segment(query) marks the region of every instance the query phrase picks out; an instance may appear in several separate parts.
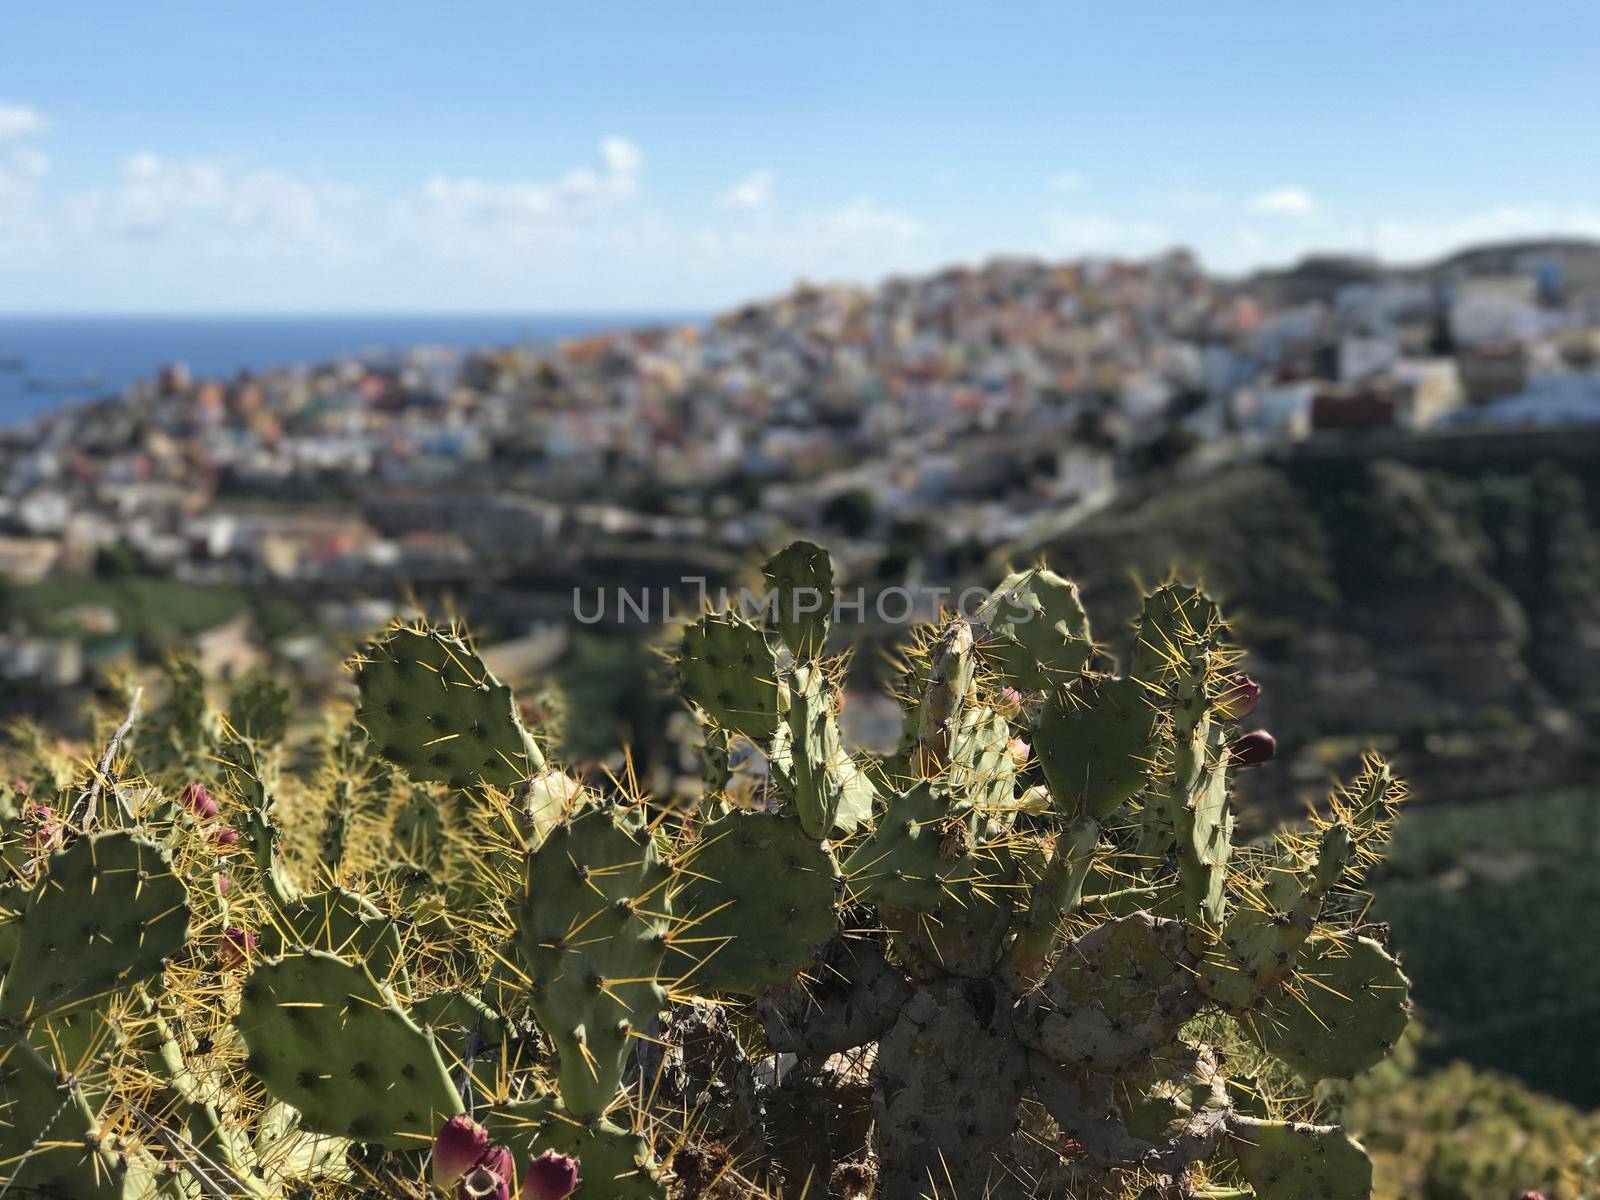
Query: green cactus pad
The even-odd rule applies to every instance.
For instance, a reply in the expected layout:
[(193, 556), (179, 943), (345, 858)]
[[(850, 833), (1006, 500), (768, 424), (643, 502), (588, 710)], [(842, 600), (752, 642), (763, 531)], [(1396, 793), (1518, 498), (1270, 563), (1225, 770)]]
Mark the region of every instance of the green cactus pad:
[(762, 568), (776, 608), (775, 623), (780, 636), (797, 661), (812, 661), (819, 655), (828, 632), (834, 600), (832, 565), (827, 551), (807, 541), (797, 541), (777, 553)]
[(779, 814), (732, 812), (705, 827), (702, 837), (675, 866), (685, 882), (674, 894), (672, 909), (683, 921), (668, 965), (690, 990), (754, 994), (797, 973), (810, 962), (813, 949), (831, 937), (838, 924), (835, 909), (840, 871), (830, 854), (804, 832), (796, 818)]
[(431, 1035), (413, 1023), (365, 969), (322, 951), (312, 950), (261, 963), (244, 982), (236, 1024), (249, 1050), (248, 1067), (274, 1097), (299, 1109), (305, 1129), (398, 1148), (422, 1148), (447, 1118), (461, 1111), (461, 1103)]
[(1011, 731), (1007, 721), (988, 707), (973, 705), (963, 712), (960, 725), (951, 741), (950, 764), (947, 781), (953, 795), (976, 809), (994, 811), (1008, 807), (1014, 801), (1017, 764), (1010, 751)]
[(54, 854), (18, 919), (16, 951), (0, 991), (0, 1017), (33, 1019), (159, 975), (167, 958), (181, 952), (188, 939), (190, 912), (187, 889), (171, 869), (167, 853), (154, 843), (125, 832), (109, 832), (82, 839)]
[(1222, 928), (1220, 941), (1208, 949), (1199, 967), (1198, 984), (1206, 995), (1237, 1016), (1273, 990), (1294, 970), (1296, 955), (1314, 930), (1325, 899), (1339, 879), (1352, 854), (1353, 844), (1349, 830), (1337, 823), (1324, 829), (1315, 857), (1306, 862), (1291, 850), (1266, 869), (1263, 881), (1248, 890), (1247, 898), (1236, 907)]
[(1372, 1186), (1372, 1165), (1363, 1148), (1340, 1127), (1290, 1123), (1234, 1117), (1228, 1121), (1229, 1139), (1244, 1175), (1260, 1200), (1368, 1200)]
[(236, 736), (270, 744), (281, 742), (287, 730), (290, 718), (291, 698), (289, 691), (269, 676), (257, 674), (244, 681), (232, 692), (226, 716), (226, 728)]
[(869, 817), (876, 793), (869, 778), (856, 765), (843, 746), (833, 712), (833, 693), (822, 671), (814, 667), (799, 667), (789, 683), (787, 718), (777, 729), (768, 752), (774, 778), (792, 797), (804, 830), (815, 839), (847, 836)]
[(1207, 652), (1219, 650), (1223, 643), (1223, 623), (1216, 602), (1198, 588), (1174, 581), (1163, 584), (1145, 597), (1136, 629), (1128, 676), (1147, 684), (1158, 684), (1181, 668), (1186, 672), (1197, 666), (1204, 667)]
[(1243, 1018), (1242, 1025), (1265, 1050), (1281, 1059), (1306, 1079), (1348, 1078), (1376, 1064), (1393, 1051), (1410, 1019), (1409, 982), (1397, 963), (1377, 942), (1363, 936), (1315, 936), (1302, 947), (1294, 974)]
[(974, 905), (974, 889), (997, 879), (1002, 869), (992, 853), (972, 845), (969, 812), (953, 803), (947, 786), (941, 781), (921, 780), (892, 799), (871, 833), (856, 846), (843, 866), (850, 888), (863, 900), (927, 914), (949, 911), (953, 915)]
[(510, 688), (500, 683), (459, 637), (437, 629), (396, 628), (368, 645), (352, 662), (362, 701), (356, 717), (382, 756), (418, 780), (442, 782), (460, 790), (480, 784), (507, 789), (538, 772), (545, 764), (542, 752), (521, 724)]
[(979, 610), (977, 620), (987, 627), (987, 634), (978, 642), (979, 653), (1003, 675), (1011, 686), (1029, 692), (1067, 684), (1084, 668), (1093, 649), (1087, 616), (1079, 599), (1076, 585), (1041, 566), (1007, 575)]
[(596, 804), (584, 808), (555, 828), (527, 860), (527, 890), (516, 912), (519, 952), (531, 978), (531, 1002), (539, 1024), (558, 1046), (560, 1094), (569, 1111), (586, 1118), (604, 1112), (615, 1099), (629, 1050), (631, 1031), (646, 1027), (665, 1004), (665, 992), (659, 981), (671, 918), (670, 872), (660, 859), (649, 831), (638, 828), (637, 815)]
[(580, 1181), (570, 1200), (667, 1200), (667, 1188), (643, 1138), (605, 1119), (575, 1119), (552, 1094), (538, 1098), (498, 1105), (480, 1114), (493, 1142), (508, 1146), (520, 1161), (551, 1151), (577, 1160), (580, 1165)]
[(723, 727), (761, 742), (770, 739), (779, 724), (779, 696), (776, 659), (760, 629), (734, 614), (712, 614), (685, 628), (679, 655), (679, 671), (685, 696)]
[(378, 980), (404, 996), (408, 991), (399, 926), (363, 896), (339, 887), (311, 894), (275, 914), (274, 922), (261, 930), (259, 948), (265, 957), (278, 957), (290, 950), (313, 949), (326, 951), (365, 968)]
[(1055, 809), (1069, 818), (1087, 814), (1102, 820), (1131, 798), (1148, 782), (1157, 748), (1156, 713), (1145, 687), (1132, 679), (1106, 678), (1090, 680), (1052, 697), (1043, 710), (1034, 733), (1033, 748), (1043, 769)]
[(223, 752), (230, 756), (230, 783), (241, 795), (243, 806), (243, 829), (251, 846), (254, 865), (263, 890), (278, 907), (288, 906), (298, 895), (298, 889), (284, 866), (279, 850), (281, 835), (271, 815), (273, 801), (253, 763), (254, 754), (244, 744), (234, 743)]
[(1179, 1029), (1200, 1008), (1201, 998), (1192, 988), (1193, 956), (1188, 949), (1185, 929), (1180, 922), (1154, 918), (1142, 912), (1102, 923), (1065, 947), (1048, 977), (1018, 1002), (1016, 1020), (1018, 1035), (1025, 1045), (1059, 1065), (1108, 1072), (1139, 1062), (1175, 1037)]
[(1176, 828), (1180, 875), (1186, 901), (1186, 915), (1192, 924), (1212, 930), (1220, 929), (1224, 921), (1227, 868), (1232, 852), (1233, 813), (1230, 806), (1225, 726), (1211, 726), (1206, 735), (1206, 748), (1189, 798), (1177, 813)]
[(90, 1147), (95, 1125), (90, 1109), (76, 1083), (45, 1060), (23, 1038), (0, 1042), (0, 1190), (15, 1188), (22, 1196), (85, 1200), (131, 1200), (120, 1169), (110, 1154)]

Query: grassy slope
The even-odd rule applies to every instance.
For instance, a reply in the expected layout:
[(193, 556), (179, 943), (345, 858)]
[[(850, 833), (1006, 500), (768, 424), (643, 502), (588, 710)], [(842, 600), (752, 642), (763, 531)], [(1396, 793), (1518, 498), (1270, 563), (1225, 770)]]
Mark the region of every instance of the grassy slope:
[(1513, 1073), (1535, 1088), (1587, 1107), (1600, 1107), (1600, 955), (1595, 952), (1594, 922), (1600, 910), (1600, 795), (1572, 791), (1457, 807), (1437, 806), (1414, 811), (1401, 821), (1391, 856), (1374, 882), (1377, 916), (1391, 924), (1394, 944), (1402, 950), (1430, 1036), (1421, 1048), (1422, 1063), (1433, 1066), (1457, 1059)]

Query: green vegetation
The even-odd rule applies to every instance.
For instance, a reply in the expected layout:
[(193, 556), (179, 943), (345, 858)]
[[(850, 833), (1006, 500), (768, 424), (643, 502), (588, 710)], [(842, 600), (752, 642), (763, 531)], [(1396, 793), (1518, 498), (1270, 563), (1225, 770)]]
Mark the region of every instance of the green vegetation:
[(108, 577), (66, 576), (28, 585), (8, 587), (0, 598), (4, 616), (43, 636), (85, 637), (84, 610), (103, 607), (115, 616), (117, 634), (135, 637), (141, 645), (152, 648), (170, 645), (180, 637), (202, 632), (235, 617), (249, 606), (249, 594), (242, 588), (190, 584), (166, 578), (120, 574)]
[(1421, 1197), (1425, 1200), (1507, 1200), (1536, 1190), (1551, 1200), (1584, 1200), (1600, 1191), (1600, 1114), (1583, 1112), (1539, 1094), (1512, 1078), (1461, 1063), (1417, 1076), (1412, 1055), (1403, 1052), (1350, 1086), (1340, 1117), (1360, 1136), (1374, 1159), (1375, 1195), (1390, 1197)]
[(1434, 1067), (1458, 1059), (1515, 1075), (1531, 1087), (1587, 1108), (1600, 1108), (1600, 955), (1575, 949), (1574, 939), (1600, 910), (1600, 799), (1594, 792), (1567, 792), (1464, 805), (1416, 808), (1400, 826), (1388, 859), (1373, 881), (1375, 917), (1390, 924), (1395, 944), (1403, 948), (1429, 1035), (1419, 1046), (1421, 1064)]

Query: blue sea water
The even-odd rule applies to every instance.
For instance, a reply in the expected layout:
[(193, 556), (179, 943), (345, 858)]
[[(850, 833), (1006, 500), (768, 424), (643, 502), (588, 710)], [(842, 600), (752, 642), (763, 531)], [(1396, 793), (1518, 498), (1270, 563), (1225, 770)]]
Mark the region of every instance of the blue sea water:
[(229, 377), (239, 371), (324, 362), (348, 355), (399, 351), (419, 345), (465, 350), (552, 341), (582, 334), (701, 319), (677, 314), (630, 314), (444, 315), (404, 314), (400, 315), (188, 316), (0, 316), (0, 425), (15, 424), (56, 406), (116, 394), (131, 383), (153, 376), (164, 363), (183, 362), (196, 377)]

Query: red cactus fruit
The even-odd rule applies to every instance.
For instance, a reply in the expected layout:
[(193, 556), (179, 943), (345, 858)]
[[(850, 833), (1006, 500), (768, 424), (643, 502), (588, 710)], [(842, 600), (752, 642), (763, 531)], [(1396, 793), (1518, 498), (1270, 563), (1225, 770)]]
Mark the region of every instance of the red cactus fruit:
[(1229, 756), (1233, 765), (1239, 767), (1249, 767), (1263, 764), (1271, 760), (1276, 752), (1276, 740), (1270, 733), (1264, 730), (1256, 730), (1245, 734), (1234, 740), (1228, 747)]
[(253, 932), (230, 925), (225, 931), (223, 944), (218, 953), (219, 961), (223, 969), (228, 970), (235, 969), (245, 964), (258, 943), (258, 936)]
[(564, 1200), (575, 1191), (580, 1181), (578, 1160), (547, 1150), (530, 1162), (522, 1180), (519, 1200)]
[(470, 1171), (465, 1174), (457, 1186), (457, 1200), (510, 1200), (511, 1190), (515, 1177), (515, 1163), (511, 1152), (502, 1145), (488, 1148)]
[(490, 1147), (488, 1131), (470, 1118), (463, 1115), (457, 1115), (449, 1119), (439, 1130), (433, 1147), (432, 1174), (435, 1185), (442, 1189), (450, 1189), (477, 1164)]

